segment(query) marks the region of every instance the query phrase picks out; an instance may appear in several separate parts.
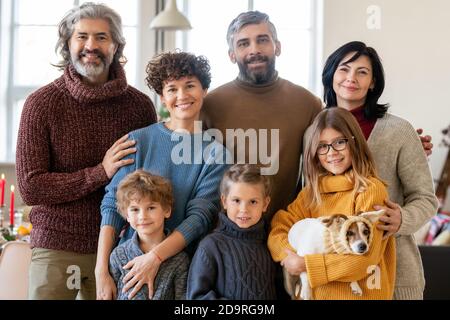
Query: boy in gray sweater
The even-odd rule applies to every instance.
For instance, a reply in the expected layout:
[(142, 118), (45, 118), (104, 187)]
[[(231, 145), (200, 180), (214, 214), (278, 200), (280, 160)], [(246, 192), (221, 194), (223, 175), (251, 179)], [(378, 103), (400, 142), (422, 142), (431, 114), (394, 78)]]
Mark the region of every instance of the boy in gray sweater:
[[(137, 170), (126, 177), (119, 185), (117, 193), (117, 206), (121, 215), (127, 220), (132, 228), (136, 231), (131, 239), (116, 247), (112, 252), (110, 258), (110, 272), (117, 286), (117, 300), (128, 300), (130, 292), (123, 292), (123, 280), (129, 271), (128, 263), (136, 257), (149, 252), (168, 235), (164, 232), (164, 220), (170, 217), (173, 203), (172, 188), (170, 182), (165, 178), (148, 173), (142, 170)], [(155, 280), (153, 300), (176, 300), (185, 299), (186, 291), (186, 283), (189, 266), (189, 259), (186, 253), (182, 252), (162, 262)], [(144, 285), (134, 296), (132, 300), (144, 300), (149, 299), (148, 285)]]

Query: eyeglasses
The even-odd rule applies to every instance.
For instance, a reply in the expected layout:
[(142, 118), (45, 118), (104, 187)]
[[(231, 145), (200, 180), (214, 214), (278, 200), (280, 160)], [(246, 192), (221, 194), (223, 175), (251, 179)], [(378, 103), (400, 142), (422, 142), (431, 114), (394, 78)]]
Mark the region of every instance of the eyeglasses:
[(332, 142), (331, 144), (321, 143), (318, 145), (317, 152), (318, 155), (326, 155), (329, 151), (331, 146), (335, 151), (341, 151), (345, 149), (347, 145), (349, 139), (345, 138), (341, 138)]

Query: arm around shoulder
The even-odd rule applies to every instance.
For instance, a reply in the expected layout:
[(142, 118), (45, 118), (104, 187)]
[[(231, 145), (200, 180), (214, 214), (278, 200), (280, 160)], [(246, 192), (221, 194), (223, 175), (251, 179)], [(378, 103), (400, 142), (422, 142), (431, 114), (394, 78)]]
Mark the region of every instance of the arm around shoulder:
[(214, 154), (206, 159), (201, 172), (194, 186), (192, 196), (188, 202), (186, 208), (186, 218), (176, 229), (184, 236), (187, 246), (193, 241), (207, 234), (211, 228), (214, 220), (220, 209), (219, 186), (224, 173), (229, 166), (223, 161), (219, 161), (221, 156), (226, 154), (225, 148), (217, 143), (214, 143), (219, 151), (215, 152), (216, 148), (209, 150)]
[(402, 214), (402, 223), (398, 232), (399, 235), (409, 235), (413, 234), (425, 224), (437, 213), (438, 205), (438, 201), (435, 195), (433, 181), (427, 158), (424, 152), (419, 138), (413, 127), (408, 122), (403, 137), (404, 141), (398, 155), (397, 174), (402, 186), (404, 202), (400, 209)]

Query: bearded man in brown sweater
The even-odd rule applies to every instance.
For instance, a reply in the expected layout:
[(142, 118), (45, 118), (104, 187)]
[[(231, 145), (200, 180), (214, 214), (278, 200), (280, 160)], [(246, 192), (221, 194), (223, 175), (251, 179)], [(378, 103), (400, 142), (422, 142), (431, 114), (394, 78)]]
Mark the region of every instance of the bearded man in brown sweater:
[(152, 102), (146, 95), (127, 84), (123, 65), (126, 60), (122, 55), (125, 44), (120, 16), (107, 6), (87, 3), (69, 11), (59, 24), (59, 39), (57, 45), (63, 60), (57, 67), (65, 71), (61, 77), (30, 95), (27, 99), (22, 113), (17, 146), (16, 170), (20, 192), (25, 202), (33, 206), (30, 217), (33, 228), (31, 235), (32, 257), (30, 269), (29, 299), (74, 299), (77, 295), (83, 299), (96, 299), (94, 270), (96, 261), (96, 250), (101, 217), (100, 204), (104, 194), (104, 187), (119, 168), (132, 162), (121, 159), (134, 151), (134, 142), (127, 140), (127, 132), (156, 123), (156, 115)]
[[(281, 44), (278, 40), (276, 30), (267, 14), (256, 11), (240, 13), (229, 25), (227, 36), (230, 60), (239, 66), (239, 74), (237, 79), (221, 86), (209, 93), (204, 101), (201, 118), (206, 128), (214, 128), (219, 130), (230, 151), (234, 151), (235, 161), (239, 161), (239, 157), (246, 162), (256, 162), (270, 166), (269, 174), (273, 176), (274, 187), (271, 197), (271, 202), (266, 217), (268, 221), (277, 210), (284, 208), (295, 199), (297, 193), (296, 188), (299, 176), (300, 157), (303, 149), (303, 134), (322, 107), (321, 100), (304, 88), (279, 77), (275, 67), (275, 58), (281, 54)], [(245, 146), (245, 150), (239, 146), (239, 135), (247, 137), (250, 142)], [(254, 132), (257, 137), (257, 141), (251, 137)], [(232, 146), (230, 139), (236, 140)], [(240, 133), (235, 129), (244, 129)], [(235, 135), (230, 134), (233, 130)]]

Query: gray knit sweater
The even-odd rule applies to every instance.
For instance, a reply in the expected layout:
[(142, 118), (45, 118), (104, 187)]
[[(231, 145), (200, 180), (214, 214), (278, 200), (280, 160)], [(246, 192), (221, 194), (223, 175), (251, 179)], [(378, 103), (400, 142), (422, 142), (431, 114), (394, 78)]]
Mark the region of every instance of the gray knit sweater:
[(372, 152), (380, 176), (388, 185), (389, 198), (401, 206), (402, 224), (396, 235), (397, 269), (394, 299), (422, 299), (425, 282), (420, 254), (413, 235), (422, 226), (437, 212), (438, 203), (434, 193), (433, 182), (427, 159), (416, 131), (408, 121), (387, 113), (382, 119), (378, 119), (368, 141), (369, 147)]
[[(183, 251), (166, 260), (161, 264), (154, 283), (154, 291), (153, 300), (184, 300), (186, 295), (186, 284), (189, 266), (189, 259), (187, 254)], [(122, 269), (127, 263), (135, 258), (144, 254), (139, 246), (138, 234), (136, 231), (132, 238), (115, 248), (112, 252), (110, 258), (110, 272), (117, 286), (117, 300), (128, 300), (128, 296), (129, 292), (122, 293), (123, 285), (123, 279), (130, 270)], [(133, 300), (148, 300), (148, 286), (144, 285), (133, 298)]]

